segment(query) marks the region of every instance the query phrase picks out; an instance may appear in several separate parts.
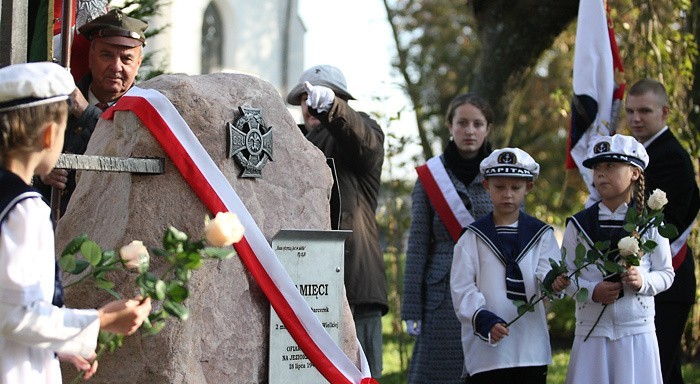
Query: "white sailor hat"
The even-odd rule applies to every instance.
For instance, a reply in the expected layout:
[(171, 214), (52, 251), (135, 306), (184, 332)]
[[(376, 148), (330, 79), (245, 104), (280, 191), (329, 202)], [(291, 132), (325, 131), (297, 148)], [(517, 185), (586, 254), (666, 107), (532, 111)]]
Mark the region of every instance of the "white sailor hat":
[(649, 157), (643, 145), (634, 138), (630, 136), (616, 134), (612, 136), (599, 136), (592, 141), (594, 144), (589, 147), (586, 160), (581, 164), (587, 168), (591, 168), (596, 164), (602, 162), (618, 162), (627, 163), (638, 167), (644, 171), (649, 162)]
[(539, 164), (526, 152), (518, 148), (502, 148), (494, 151), (480, 163), (480, 170), (484, 178), (493, 177), (512, 177), (532, 179), (536, 179), (539, 173)]
[(76, 87), (73, 79), (68, 70), (55, 63), (47, 62), (14, 64), (0, 69), (0, 112), (40, 105), (68, 99), (69, 95)]

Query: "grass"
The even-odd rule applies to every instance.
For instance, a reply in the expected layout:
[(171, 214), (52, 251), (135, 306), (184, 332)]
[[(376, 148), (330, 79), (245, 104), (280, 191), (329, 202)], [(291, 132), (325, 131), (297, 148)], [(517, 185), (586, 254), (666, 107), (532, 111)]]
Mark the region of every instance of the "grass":
[[(400, 343), (404, 343), (407, 357), (410, 358), (413, 344), (412, 337), (406, 334), (400, 335), (392, 334), (392, 312), (383, 317), (384, 341), (383, 360), (384, 370), (383, 377), (377, 381), (381, 384), (407, 384), (407, 367), (402, 367), (401, 354), (399, 348)], [(563, 384), (565, 380), (567, 367), (569, 360), (569, 349), (558, 349), (553, 352), (553, 363), (549, 366), (548, 373), (548, 384)], [(686, 384), (700, 384), (700, 365), (696, 362), (689, 362), (684, 364), (682, 368), (684, 379)]]

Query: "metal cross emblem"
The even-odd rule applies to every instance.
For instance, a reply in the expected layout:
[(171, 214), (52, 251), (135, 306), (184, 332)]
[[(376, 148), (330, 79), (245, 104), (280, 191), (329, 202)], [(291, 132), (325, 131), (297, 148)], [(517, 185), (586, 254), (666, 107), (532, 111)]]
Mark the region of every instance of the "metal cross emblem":
[(272, 140), (272, 127), (267, 127), (260, 113), (261, 109), (248, 107), (238, 107), (242, 115), (236, 120), (235, 125), (231, 123), (227, 123), (228, 143), (228, 157), (234, 157), (235, 161), (244, 169), (238, 177), (262, 178), (262, 170), (268, 159), (273, 162), (272, 155), (273, 151)]

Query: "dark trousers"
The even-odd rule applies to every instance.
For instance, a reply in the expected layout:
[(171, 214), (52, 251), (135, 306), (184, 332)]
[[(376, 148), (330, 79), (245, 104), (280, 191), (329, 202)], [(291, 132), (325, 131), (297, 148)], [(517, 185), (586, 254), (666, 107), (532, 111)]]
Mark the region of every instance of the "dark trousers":
[(684, 384), (681, 369), (681, 359), (682, 355), (681, 346), (681, 340), (692, 304), (672, 302), (655, 301), (655, 322), (656, 332), (659, 348), (662, 375), (664, 384)]
[(467, 384), (509, 384), (513, 383), (522, 384), (546, 384), (547, 370), (547, 366), (530, 366), (526, 367), (520, 367), (500, 369), (478, 373), (465, 379)]

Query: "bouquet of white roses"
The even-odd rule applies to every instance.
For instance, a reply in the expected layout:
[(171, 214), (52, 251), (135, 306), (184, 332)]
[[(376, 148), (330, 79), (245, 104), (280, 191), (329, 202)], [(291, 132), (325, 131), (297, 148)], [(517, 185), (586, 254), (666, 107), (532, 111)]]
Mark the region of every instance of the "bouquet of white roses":
[[(78, 280), (63, 287), (67, 289), (86, 280), (91, 280), (95, 286), (104, 290), (119, 300), (121, 296), (114, 288), (114, 284), (108, 276), (116, 271), (135, 270), (138, 274), (135, 281), (143, 298), (149, 297), (153, 300), (162, 303), (148, 317), (141, 326), (145, 335), (155, 335), (163, 329), (166, 319), (172, 316), (184, 322), (189, 316), (189, 311), (184, 302), (189, 294), (187, 284), (194, 270), (199, 269), (207, 259), (223, 260), (232, 258), (236, 254), (231, 245), (241, 240), (244, 230), (237, 216), (229, 212), (217, 214), (213, 220), (205, 219), (205, 240), (191, 240), (187, 234), (171, 226), (165, 232), (162, 242), (162, 248), (152, 248), (151, 253), (166, 260), (167, 267), (163, 273), (156, 275), (149, 271), (150, 261), (149, 251), (142, 242), (136, 240), (121, 248), (118, 254), (112, 250), (104, 250), (96, 243), (84, 235), (75, 238), (66, 246), (59, 259), (61, 267), (65, 273), (81, 276)], [(123, 336), (99, 331), (97, 359), (107, 350), (111, 352), (122, 345)], [(74, 381), (78, 382), (82, 381), (82, 371)]]

